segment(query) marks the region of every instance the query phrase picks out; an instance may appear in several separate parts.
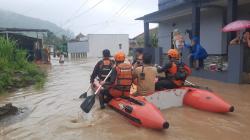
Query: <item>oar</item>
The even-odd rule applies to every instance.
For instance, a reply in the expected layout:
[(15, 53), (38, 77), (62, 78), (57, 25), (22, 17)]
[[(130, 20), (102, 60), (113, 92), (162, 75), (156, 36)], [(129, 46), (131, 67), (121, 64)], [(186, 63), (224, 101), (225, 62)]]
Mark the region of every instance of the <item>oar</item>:
[(87, 90), (87, 91), (82, 94), (81, 94), (79, 98), (86, 98), (87, 96), (87, 94), (91, 87), (91, 85), (90, 85)]
[(204, 89), (212, 92), (212, 90), (210, 88), (206, 87), (199, 86), (194, 84), (191, 82), (187, 80), (185, 80), (185, 84), (186, 83), (192, 87), (195, 88)]
[[(89, 112), (95, 103), (95, 97), (97, 93), (98, 93), (102, 86), (103, 85), (100, 85), (93, 95), (87, 97), (83, 102), (80, 107), (81, 107), (81, 108), (85, 113), (89, 113)], [(111, 70), (104, 80), (104, 84), (105, 83), (107, 79), (108, 79), (112, 72), (112, 70)]]

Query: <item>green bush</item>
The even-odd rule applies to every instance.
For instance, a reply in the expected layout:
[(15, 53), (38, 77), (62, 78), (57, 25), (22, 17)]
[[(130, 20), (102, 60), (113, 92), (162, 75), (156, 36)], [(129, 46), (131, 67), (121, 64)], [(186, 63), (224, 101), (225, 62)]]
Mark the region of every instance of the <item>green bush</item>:
[(45, 80), (45, 75), (35, 64), (27, 62), (26, 56), (27, 52), (25, 50), (21, 50), (16, 48), (16, 43), (15, 41), (7, 40), (4, 38), (0, 37), (0, 92), (12, 88), (18, 88), (30, 85), (31, 84), (35, 84), (39, 85), (36, 87), (42, 87), (43, 84)]

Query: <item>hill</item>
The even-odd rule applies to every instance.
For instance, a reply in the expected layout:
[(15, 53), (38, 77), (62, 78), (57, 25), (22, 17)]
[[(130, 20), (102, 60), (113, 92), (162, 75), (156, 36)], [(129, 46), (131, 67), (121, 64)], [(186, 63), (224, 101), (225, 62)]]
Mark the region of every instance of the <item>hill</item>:
[(19, 14), (13, 12), (5, 11), (0, 9), (0, 27), (5, 28), (21, 28), (38, 29), (47, 29), (54, 33), (58, 36), (66, 35), (70, 34), (70, 32), (65, 30), (61, 28), (55, 24), (48, 21), (43, 20), (36, 18), (29, 17)]

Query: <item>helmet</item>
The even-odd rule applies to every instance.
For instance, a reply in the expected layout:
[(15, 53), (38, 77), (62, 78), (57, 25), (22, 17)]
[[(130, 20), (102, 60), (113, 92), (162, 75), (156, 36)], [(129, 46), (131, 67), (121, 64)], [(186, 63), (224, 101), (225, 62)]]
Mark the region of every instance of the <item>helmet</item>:
[(178, 59), (179, 57), (179, 52), (175, 49), (172, 49), (168, 50), (167, 54), (169, 57)]
[(106, 49), (104, 49), (102, 53), (103, 53), (103, 57), (111, 57), (110, 52), (110, 50)]
[(117, 52), (119, 53), (116, 53), (114, 57), (115, 59), (115, 61), (120, 62), (125, 61), (125, 53), (121, 52)]

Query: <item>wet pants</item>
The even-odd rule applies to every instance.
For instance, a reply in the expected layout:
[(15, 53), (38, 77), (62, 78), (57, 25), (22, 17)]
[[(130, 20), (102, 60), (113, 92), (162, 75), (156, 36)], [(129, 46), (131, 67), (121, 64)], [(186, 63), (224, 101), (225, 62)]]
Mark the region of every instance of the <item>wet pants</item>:
[(179, 87), (178, 86), (170, 80), (168, 79), (160, 79), (155, 85), (155, 90), (158, 91), (166, 89), (171, 89)]
[(101, 108), (105, 106), (105, 103), (108, 103), (113, 97), (109, 94), (109, 90), (107, 89), (102, 89), (99, 94), (99, 98), (100, 106)]

